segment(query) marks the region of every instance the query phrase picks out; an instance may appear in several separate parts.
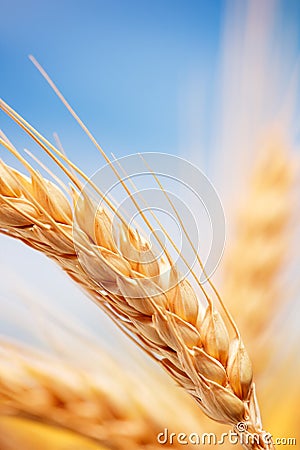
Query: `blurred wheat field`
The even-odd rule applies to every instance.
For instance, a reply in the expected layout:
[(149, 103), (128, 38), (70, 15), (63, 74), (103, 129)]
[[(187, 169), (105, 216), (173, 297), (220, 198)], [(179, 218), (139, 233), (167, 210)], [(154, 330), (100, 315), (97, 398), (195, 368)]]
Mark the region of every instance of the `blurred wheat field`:
[[(293, 270), (300, 260), (297, 240), (299, 213), (297, 198), (299, 194), (299, 159), (293, 139), (294, 131), (289, 126), (296, 109), (289, 104), (288, 98), (282, 99), (282, 108), (266, 115), (269, 97), (259, 88), (257, 105), (244, 95), (245, 105), (235, 127), (229, 124), (231, 118), (238, 115), (238, 107), (224, 114), (223, 149), (217, 169), (224, 177), (236, 173), (236, 190), (227, 209), (226, 198), (231, 188), (224, 188), (224, 206), (230, 233), (222, 261), (216, 275), (224, 303), (232, 314), (254, 367), (254, 377), (264, 428), (276, 438), (294, 438), (299, 442), (299, 416), (300, 386), (299, 333), (291, 316), (299, 312), (299, 288)], [(135, 310), (129, 334), (138, 330), (150, 353), (155, 345), (161, 350), (161, 360), (169, 360), (165, 366), (181, 387), (154, 368), (149, 358), (138, 360), (141, 372), (133, 365), (131, 371), (112, 361), (103, 348), (97, 344), (93, 359), (99, 359), (92, 370), (19, 343), (12, 343), (4, 337), (0, 340), (0, 448), (4, 450), (71, 449), (156, 449), (161, 447), (156, 437), (166, 428), (177, 434), (214, 432), (219, 436), (228, 429), (223, 418), (227, 413), (227, 406), (219, 424), (206, 417), (182, 388), (195, 396), (195, 382), (187, 384), (182, 364), (187, 350), (183, 351), (178, 363), (174, 348), (179, 355), (179, 341), (193, 341), (189, 351), (200, 343), (191, 326), (197, 326), (198, 305), (189, 289), (185, 287), (189, 301), (183, 295), (171, 312), (180, 317), (180, 321), (169, 320), (175, 331), (170, 351), (166, 346), (171, 340), (168, 333), (159, 332), (159, 317), (150, 326), (148, 316), (154, 313), (146, 302)], [(70, 236), (72, 211), (56, 188), (47, 181), (49, 174), (40, 176), (31, 171), (32, 180), (1, 162), (0, 195), (0, 232), (11, 236), (54, 259), (75, 282), (80, 283), (89, 295), (100, 301), (96, 286), (74, 258), (73, 242)], [(247, 373), (248, 363), (242, 350), (237, 359), (240, 371), (228, 371), (228, 364), (219, 348), (213, 350), (204, 342), (205, 356), (201, 346), (201, 373), (219, 384), (248, 405), (254, 402), (250, 397), (252, 377)], [(249, 56), (256, 62), (251, 42), (264, 24), (257, 16), (260, 8), (254, 1), (248, 11), (245, 59)], [(262, 62), (260, 78), (249, 78), (244, 61), (239, 70), (242, 95), (252, 85), (263, 85), (270, 72)], [(106, 235), (108, 219), (104, 216), (105, 225), (99, 239), (107, 238), (106, 257), (121, 272), (128, 271), (127, 266), (113, 256), (114, 244)], [(132, 314), (134, 300), (125, 307), (120, 296), (115, 295), (111, 304), (115, 313)], [(19, 158), (20, 154), (2, 132), (0, 144)], [(51, 235), (47, 221), (43, 223), (43, 215), (64, 226)], [(133, 351), (125, 339), (116, 353)], [(20, 120), (4, 102), (1, 108), (14, 119)], [(254, 127), (247, 127), (247, 120), (251, 123), (256, 107), (258, 119)], [(223, 155), (232, 161), (229, 173), (222, 161)], [(37, 234), (28, 231), (28, 223), (39, 228)], [(208, 400), (204, 412), (213, 418)], [(261, 444), (244, 448), (273, 448)], [(237, 446), (226, 442), (222, 447), (228, 449)], [(181, 448), (181, 444), (175, 441), (170, 447)], [(57, 202), (49, 200), (51, 194), (56, 195)], [(276, 87), (270, 82), (268, 94)], [(30, 165), (21, 160), (25, 168), (30, 170)], [(180, 326), (185, 327), (185, 334), (179, 332)], [(222, 379), (231, 377), (231, 385)], [(231, 49), (228, 42), (223, 54)], [(235, 35), (230, 33), (232, 47)], [(70, 170), (72, 182), (77, 179)], [(204, 310), (201, 320), (209, 315)], [(270, 38), (266, 32), (260, 38)], [(292, 443), (286, 448), (298, 448)], [(238, 58), (238, 50), (231, 58)], [(212, 322), (216, 329), (220, 322)], [(88, 207), (83, 218), (88, 218)], [(270, 9), (275, 5), (267, 1)], [(236, 148), (230, 153), (229, 146)]]
[[(19, 427), (22, 440), (28, 424), (29, 434), (36, 435), (37, 444), (35, 448), (41, 447), (40, 439), (45, 432), (53, 441), (62, 441), (61, 448), (68, 448), (64, 441), (69, 439), (79, 446), (81, 441), (85, 442), (84, 438), (92, 440), (87, 448), (98, 448), (96, 442), (107, 448), (156, 448), (156, 436), (165, 427), (180, 431), (180, 425), (191, 432), (197, 425), (197, 414), (193, 414), (193, 408), (191, 404), (180, 391), (165, 383), (165, 379), (157, 374), (148, 380), (147, 387), (158, 395), (158, 399), (152, 403), (143, 385), (147, 380), (147, 374), (144, 373), (143, 382), (132, 374), (128, 376), (124, 369), (122, 377), (118, 373), (118, 366), (114, 366), (113, 361), (99, 348), (97, 352), (102, 359), (101, 365), (103, 369), (96, 373), (67, 364), (60, 359), (8, 342), (1, 342), (0, 347), (1, 358), (0, 377), (0, 387), (2, 427), (8, 424), (7, 434), (18, 434)], [(173, 411), (165, 400), (164, 385), (180, 410), (180, 414)], [(72, 432), (60, 434), (59, 430), (69, 430)], [(51, 427), (55, 435), (51, 438)], [(75, 435), (79, 436), (77, 444)], [(180, 418), (183, 412), (185, 419)], [(35, 426), (35, 421), (40, 424)]]

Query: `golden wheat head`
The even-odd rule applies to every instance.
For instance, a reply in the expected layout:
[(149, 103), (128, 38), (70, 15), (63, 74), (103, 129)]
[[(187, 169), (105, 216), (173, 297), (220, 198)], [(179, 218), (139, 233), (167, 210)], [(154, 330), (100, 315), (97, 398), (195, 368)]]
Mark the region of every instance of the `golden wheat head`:
[[(68, 273), (115, 322), (123, 331), (131, 336), (144, 350), (161, 364), (179, 385), (192, 395), (206, 415), (218, 422), (234, 426), (241, 422), (246, 422), (248, 434), (256, 433), (259, 438), (255, 443), (244, 443), (245, 448), (270, 449), (273, 444), (263, 441), (263, 433), (254, 385), (251, 362), (238, 330), (215, 288), (209, 279), (210, 293), (199, 283), (199, 294), (186, 279), (180, 280), (175, 266), (171, 271), (173, 280), (163, 277), (166, 262), (172, 266), (172, 262), (169, 257), (147, 263), (132, 262), (129, 256), (133, 245), (140, 255), (150, 245), (134, 230), (122, 222), (119, 239), (121, 243), (122, 252), (118, 249), (111, 233), (112, 225), (112, 212), (117, 213), (107, 199), (108, 208), (95, 209), (92, 199), (79, 195), (82, 185), (70, 170), (59, 161), (56, 154), (66, 161), (75, 170), (79, 170), (12, 109), (2, 101), (1, 108), (10, 116), (52, 157), (68, 175), (75, 186), (72, 192), (73, 200), (76, 205), (76, 221), (80, 231), (75, 250), (72, 207), (62, 191), (54, 184), (43, 177), (27, 163), (3, 136), (1, 143), (23, 163), (30, 173), (29, 178), (2, 163), (1, 168), (0, 199), (1, 203), (0, 226), (2, 233), (19, 239), (53, 259)], [(221, 306), (219, 311), (216, 306), (217, 300)]]

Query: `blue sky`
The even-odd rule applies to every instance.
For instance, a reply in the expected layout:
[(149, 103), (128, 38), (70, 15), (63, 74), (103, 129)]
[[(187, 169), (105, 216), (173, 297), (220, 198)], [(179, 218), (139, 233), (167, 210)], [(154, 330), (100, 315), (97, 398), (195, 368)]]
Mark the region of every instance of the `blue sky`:
[[(0, 46), (1, 68), (0, 76), (1, 96), (30, 120), (47, 136), (51, 136), (52, 131), (57, 131), (70, 155), (86, 152), (91, 155), (90, 146), (26, 56), (32, 53), (46, 69), (94, 132), (106, 150), (121, 155), (138, 151), (162, 151), (178, 154), (183, 124), (182, 117), (189, 84), (197, 75), (207, 82), (213, 80), (218, 57), (224, 1), (148, 1), (144, 0), (80, 1), (28, 1), (12, 0), (1, 3), (2, 24), (0, 31)], [(17, 143), (24, 143), (12, 131)]]
[[(49, 138), (54, 130), (58, 133), (69, 155), (90, 173), (95, 167), (97, 154), (26, 56), (33, 54), (51, 75), (71, 103), (87, 123), (107, 152), (112, 152), (120, 156), (140, 151), (159, 151), (178, 154), (189, 153), (189, 146), (203, 145), (210, 149), (209, 135), (212, 131), (213, 116), (212, 111), (216, 93), (215, 84), (219, 74), (220, 51), (226, 6), (226, 2), (219, 0), (206, 1), (202, 0), (99, 0), (75, 1), (1, 0), (0, 54), (0, 95)], [(279, 1), (279, 18), (285, 28), (295, 27), (297, 44), (299, 48), (300, 3), (296, 0)], [(19, 147), (32, 147), (16, 129), (1, 116), (1, 125)], [(246, 5), (245, 1), (237, 1), (237, 5)]]

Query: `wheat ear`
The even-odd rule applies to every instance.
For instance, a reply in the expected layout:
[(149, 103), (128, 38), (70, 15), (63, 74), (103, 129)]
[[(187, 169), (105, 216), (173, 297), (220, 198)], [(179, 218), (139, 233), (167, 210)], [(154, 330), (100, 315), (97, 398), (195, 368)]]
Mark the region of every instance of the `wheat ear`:
[(238, 214), (235, 229), (235, 233), (225, 255), (223, 276), (224, 280), (222, 290), (224, 298), (235, 316), (239, 318), (239, 325), (243, 331), (244, 338), (253, 355), (256, 370), (261, 370), (266, 364), (268, 357), (271, 353), (266, 344), (264, 353), (255, 351), (265, 333), (272, 323), (271, 319), (277, 316), (280, 308), (287, 299), (286, 294), (281, 288), (280, 281), (280, 275), (283, 271), (290, 250), (291, 236), (291, 225), (294, 212), (293, 203), (293, 187), (295, 180), (295, 162), (287, 150), (287, 146), (278, 138), (275, 143), (272, 139), (260, 155), (250, 177), (248, 192), (242, 202), (237, 206)]
[[(111, 234), (112, 220), (107, 209), (96, 210), (91, 206), (92, 200), (85, 197), (81, 198), (76, 219), (80, 229), (80, 248), (75, 253), (72, 230), (72, 210), (66, 198), (54, 184), (43, 178), (28, 165), (5, 139), (1, 139), (2, 145), (17, 156), (30, 171), (30, 179), (2, 163), (0, 227), (3, 233), (19, 239), (57, 261), (64, 270), (87, 291), (96, 303), (127, 333), (133, 335), (138, 343), (167, 370), (172, 377), (194, 397), (204, 412), (215, 421), (235, 426), (242, 421), (247, 424), (247, 435), (256, 433), (259, 439), (254, 442), (242, 442), (245, 448), (270, 449), (272, 444), (264, 441), (262, 429), (252, 376), (251, 362), (236, 327), (225, 308), (226, 323), (202, 285), (201, 290), (208, 305), (204, 307), (186, 278), (169, 291), (165, 279), (159, 279), (164, 269), (160, 260), (150, 264), (132, 264), (130, 258), (126, 258), (126, 252), (130, 253), (132, 245), (142, 253), (147, 245), (134, 230), (124, 226), (121, 230), (120, 239), (122, 246), (122, 253), (117, 249)], [(48, 152), (70, 177), (77, 187), (81, 187), (73, 174), (58, 161), (54, 153), (66, 158), (2, 101), (0, 106)], [(156, 284), (146, 282), (152, 274), (156, 275)], [(77, 253), (85, 262), (85, 270), (80, 266)], [(110, 294), (112, 285), (116, 294)], [(222, 304), (221, 299), (213, 289)], [(173, 275), (177, 275), (174, 268)]]
[[(117, 450), (145, 448), (158, 448), (157, 436), (165, 427), (178, 433), (184, 429), (187, 434), (199, 429), (197, 414), (192, 414), (191, 404), (170, 385), (160, 385), (161, 377), (152, 378), (149, 387), (157, 394), (152, 403), (150, 398), (145, 395), (140, 379), (128, 375), (124, 370), (122, 378), (114, 370), (111, 374), (102, 375), (101, 370), (95, 373), (64, 363), (59, 359), (20, 344), (16, 344), (2, 339), (0, 343), (0, 416), (11, 416), (23, 418), (73, 431), (82, 436), (92, 439), (100, 445)], [(167, 392), (174, 397), (174, 401), (184, 416), (179, 419), (178, 414), (174, 413), (163, 400)], [(176, 442), (171, 447), (179, 448)]]

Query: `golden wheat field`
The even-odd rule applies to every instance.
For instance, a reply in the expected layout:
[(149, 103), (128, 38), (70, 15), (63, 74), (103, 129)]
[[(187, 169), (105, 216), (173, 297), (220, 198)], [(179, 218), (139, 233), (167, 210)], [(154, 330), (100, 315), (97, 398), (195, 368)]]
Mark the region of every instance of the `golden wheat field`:
[[(298, 448), (300, 440), (299, 277), (299, 83), (300, 9), (297, 1), (263, 1), (161, 2), (113, 1), (42, 4), (34, 1), (25, 6), (17, 0), (10, 5), (4, 1), (3, 59), (9, 68), (1, 74), (0, 179), (1, 310), (0, 325), (0, 450), (123, 450), (171, 448), (244, 448), (248, 450), (271, 450), (277, 448)], [(72, 108), (72, 75), (66, 68), (82, 53), (77, 76), (87, 73), (76, 101), (86, 96), (82, 108)], [(162, 146), (168, 137), (158, 131), (167, 125), (166, 112), (172, 117), (178, 107), (178, 148), (172, 152)], [(29, 56), (38, 85), (30, 92), (27, 71), (10, 73), (30, 45), (42, 57)], [(146, 122), (158, 132), (159, 148), (144, 147), (131, 152), (130, 144), (147, 138)], [(108, 109), (99, 105), (103, 136), (84, 119), (86, 104), (96, 111), (98, 98)], [(51, 62), (55, 53), (71, 86), (60, 83), (59, 68), (52, 77)], [(172, 104), (168, 96), (172, 89), (183, 90), (186, 100)], [(53, 118), (69, 132), (59, 131), (49, 138), (46, 124), (52, 128)], [(177, 84), (185, 75), (176, 66), (191, 64), (185, 84)], [(198, 39), (200, 66), (194, 64), (193, 46)], [(35, 26), (22, 35), (24, 17)], [(203, 94), (200, 78), (206, 78), (211, 90)], [(93, 70), (84, 71), (90, 50), (93, 63)], [(103, 87), (99, 82), (95, 92), (93, 77), (103, 76)], [(118, 154), (119, 136), (127, 142)], [(67, 113), (73, 125), (66, 125), (62, 115)], [(137, 120), (130, 135), (130, 115)], [(96, 48), (104, 60), (94, 62)], [(49, 29), (58, 33), (48, 40)], [(123, 116), (117, 108), (127, 107)], [(58, 26), (64, 19), (65, 29)]]

